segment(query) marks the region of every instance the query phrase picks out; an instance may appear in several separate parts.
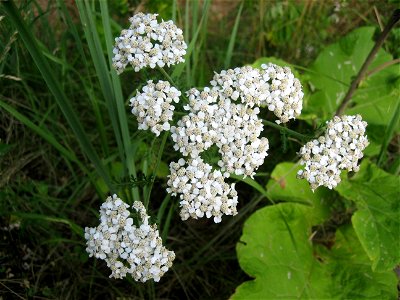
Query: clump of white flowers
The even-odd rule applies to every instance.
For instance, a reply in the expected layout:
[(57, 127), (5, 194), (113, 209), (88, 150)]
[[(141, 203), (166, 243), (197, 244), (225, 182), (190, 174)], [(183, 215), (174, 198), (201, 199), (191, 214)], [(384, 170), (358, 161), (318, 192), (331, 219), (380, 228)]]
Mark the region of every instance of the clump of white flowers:
[(267, 156), (268, 142), (266, 138), (259, 138), (263, 128), (262, 122), (257, 116), (260, 111), (257, 106), (253, 109), (245, 105), (233, 103), (230, 98), (226, 98), (222, 95), (218, 94), (218, 90), (206, 88), (201, 92), (196, 89), (192, 89), (188, 92), (189, 104), (183, 107), (191, 112), (179, 120), (176, 126), (171, 126), (172, 138), (175, 143), (174, 149), (179, 151), (185, 156), (196, 157), (213, 145), (217, 146), (221, 155), (221, 159), (218, 163), (224, 173), (225, 177), (229, 177), (229, 173), (234, 173), (238, 175), (253, 176), (257, 168), (264, 162), (264, 158)]
[(189, 104), (184, 106), (185, 111), (186, 110), (190, 112), (178, 121), (176, 126), (171, 126), (171, 137), (174, 142), (174, 149), (181, 152), (185, 156), (197, 157), (204, 151), (211, 147), (217, 141), (217, 129), (220, 120), (215, 120), (214, 118), (215, 110), (219, 109), (216, 103), (218, 95), (217, 91), (212, 91), (208, 88), (206, 88), (201, 92), (194, 88), (187, 92), (189, 100)]
[(312, 191), (322, 185), (332, 189), (341, 181), (340, 176), (341, 170), (355, 171), (359, 171), (358, 160), (362, 158), (364, 149), (368, 146), (369, 142), (365, 133), (367, 123), (363, 121), (360, 115), (354, 116), (335, 116), (333, 120), (327, 122), (327, 128), (324, 136), (320, 136), (319, 138), (309, 142), (301, 148), (299, 153), (301, 157), (300, 163), (305, 166), (304, 170), (299, 170), (298, 175), (299, 178), (304, 178), (310, 183)]
[(223, 214), (228, 215), (237, 215), (237, 194), (234, 184), (230, 184), (225, 183), (223, 174), (217, 170), (212, 170), (211, 166), (203, 161), (200, 157), (196, 158), (192, 158), (187, 161), (181, 158), (178, 162), (171, 162), (170, 167), (171, 175), (169, 175), (167, 192), (175, 196), (179, 193), (181, 210), (180, 215), (182, 220), (186, 220), (190, 217), (196, 219), (204, 217), (211, 218), (212, 216), (215, 223), (219, 223)]
[(278, 117), (277, 123), (287, 123), (290, 119), (294, 119), (301, 114), (303, 94), (301, 84), (299, 80), (295, 78), (289, 67), (281, 67), (271, 63), (261, 65), (261, 70), (247, 66), (239, 68), (225, 70), (215, 74), (213, 80), (209, 83), (216, 88), (223, 97), (229, 98), (235, 101), (239, 99), (241, 102), (251, 107), (256, 106), (265, 106)]
[(175, 108), (172, 102), (178, 103), (181, 92), (174, 87), (170, 85), (170, 83), (166, 81), (159, 81), (155, 83), (150, 79), (142, 89), (142, 93), (138, 91), (136, 96), (130, 99), (133, 114), (137, 117), (138, 125), (138, 129), (145, 130), (149, 129), (159, 137), (161, 131), (168, 131), (170, 127), (169, 121), (171, 121), (173, 116), (173, 112)]
[(156, 225), (149, 225), (149, 217), (143, 204), (139, 201), (135, 201), (132, 206), (139, 214), (141, 224), (135, 227), (133, 219), (130, 217), (129, 206), (114, 194), (112, 197), (108, 197), (106, 201), (101, 205), (100, 211), (100, 225), (94, 228), (85, 228), (85, 238), (87, 241), (87, 246), (86, 250), (90, 257), (95, 257), (106, 261), (107, 265), (112, 271), (110, 277), (119, 278), (124, 278), (128, 273), (137, 281), (145, 282), (150, 279), (158, 282), (163, 275), (170, 268), (175, 257), (174, 252), (166, 249), (163, 245)]
[[(177, 163), (171, 163), (167, 191), (173, 195), (179, 194), (181, 201), (181, 219), (208, 217), (214, 216), (214, 222), (221, 222), (221, 215), (236, 215), (237, 194), (233, 185), (230, 186), (224, 182), (224, 177), (228, 178), (233, 173), (237, 175), (253, 176), (257, 168), (264, 162), (269, 146), (267, 138), (259, 138), (264, 126), (258, 116), (260, 111), (258, 107), (251, 108), (247, 105), (233, 103), (231, 98), (225, 96), (216, 87), (212, 88), (206, 88), (202, 91), (193, 88), (187, 92), (189, 103), (183, 108), (190, 112), (178, 121), (177, 126), (171, 126), (172, 138), (174, 142), (174, 149), (181, 152), (183, 156), (188, 157), (188, 168), (183, 167), (186, 162), (183, 158)], [(221, 156), (218, 162), (219, 170), (212, 170), (211, 165), (204, 163), (200, 156), (205, 150), (209, 149), (212, 145), (216, 145)], [(201, 177), (192, 176), (199, 173)], [(210, 193), (209, 186), (213, 187)]]
[[(303, 95), (300, 82), (294, 77), (289, 68), (282, 68), (273, 64), (263, 65), (261, 70), (253, 68), (249, 66), (240, 68), (225, 70), (215, 74), (210, 87), (206, 87), (202, 92), (192, 87), (187, 93), (189, 103), (183, 107), (188, 113), (177, 122), (176, 126), (171, 126), (172, 139), (174, 143), (174, 149), (181, 152), (183, 156), (188, 157), (188, 168), (183, 166), (187, 162), (183, 159), (176, 163), (171, 163), (167, 191), (173, 195), (179, 194), (181, 207), (181, 219), (208, 217), (214, 216), (214, 222), (221, 222), (221, 215), (236, 215), (237, 194), (234, 187), (224, 183), (224, 178), (229, 178), (231, 174), (254, 177), (255, 172), (263, 163), (269, 148), (268, 138), (260, 137), (263, 128), (262, 120), (257, 117), (260, 112), (259, 106), (265, 105), (280, 118), (276, 123), (285, 122), (298, 116), (301, 112)], [(212, 170), (211, 166), (203, 162), (200, 155), (213, 145), (217, 145), (221, 158), (218, 162), (219, 170)], [(203, 183), (197, 182), (201, 179), (192, 175), (200, 165)], [(218, 188), (209, 193), (209, 187), (218, 184)]]
[[(149, 129), (158, 136), (161, 132), (170, 130), (175, 150), (180, 152), (185, 158), (176, 163), (171, 163), (167, 191), (173, 195), (179, 194), (182, 220), (214, 216), (214, 222), (220, 222), (222, 215), (236, 215), (237, 193), (232, 185), (227, 184), (224, 180), (233, 174), (253, 177), (256, 171), (263, 163), (268, 154), (269, 144), (268, 139), (260, 136), (263, 129), (262, 120), (258, 118), (261, 106), (265, 106), (278, 117), (277, 123), (285, 123), (301, 114), (303, 94), (301, 84), (288, 67), (281, 67), (271, 63), (261, 65), (260, 70), (249, 66), (225, 70), (215, 74), (210, 84), (201, 91), (194, 88), (187, 91), (188, 101), (183, 108), (188, 112), (174, 125), (170, 126), (175, 108), (171, 102), (178, 102), (181, 92), (167, 82), (159, 81), (154, 84), (151, 80), (130, 100), (133, 114), (137, 117), (138, 128), (144, 130)], [(169, 65), (182, 62), (187, 48), (180, 30), (171, 21), (158, 23), (156, 14), (147, 14), (139, 13), (130, 18), (131, 25), (129, 29), (121, 31), (121, 36), (116, 38), (113, 62), (118, 73), (122, 72), (130, 62), (137, 72), (142, 68)], [(202, 153), (215, 144), (221, 157), (215, 169), (201, 158)]]
[(182, 34), (182, 30), (175, 25), (171, 20), (158, 23), (157, 18), (158, 14), (148, 14), (138, 13), (129, 19), (131, 24), (129, 28), (122, 30), (121, 35), (115, 39), (115, 46), (113, 50), (114, 57), (112, 59), (114, 67), (118, 74), (122, 73), (128, 64), (131, 64), (136, 72), (145, 67), (155, 68), (157, 66), (161, 67), (173, 65), (184, 61), (184, 57), (187, 47)]

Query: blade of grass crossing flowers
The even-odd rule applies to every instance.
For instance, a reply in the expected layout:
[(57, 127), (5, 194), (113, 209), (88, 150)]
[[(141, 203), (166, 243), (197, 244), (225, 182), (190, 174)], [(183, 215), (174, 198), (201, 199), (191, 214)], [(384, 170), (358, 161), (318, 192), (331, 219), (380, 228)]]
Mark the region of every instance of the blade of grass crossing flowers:
[(91, 14), (87, 12), (86, 5), (83, 1), (76, 1), (81, 21), (89, 48), (92, 60), (95, 67), (96, 73), (99, 80), (100, 87), (102, 91), (110, 118), (117, 144), (118, 150), (121, 160), (124, 160), (124, 151), (119, 123), (117, 119), (117, 110), (114, 98), (114, 93), (106, 61), (104, 57), (99, 39), (95, 37), (94, 31), (97, 31), (94, 23), (89, 17)]
[(49, 65), (47, 60), (39, 49), (37, 42), (20, 15), (15, 5), (11, 0), (3, 3), (2, 4), (10, 19), (10, 20), (19, 32), (19, 34), (38, 68), (57, 103), (64, 115), (68, 123), (72, 129), (83, 151), (91, 161), (95, 167), (99, 175), (103, 178), (110, 190), (113, 190), (113, 186), (110, 178), (104, 166), (100, 160), (95, 150), (91, 144), (75, 112), (72, 108), (69, 101), (60, 86)]
[(176, 16), (177, 4), (177, 0), (173, 0), (172, 3), (172, 20), (176, 25)]
[[(191, 12), (192, 18), (191, 35), (192, 36), (194, 36), (196, 32), (197, 27), (196, 24), (198, 23), (199, 11), (200, 1), (191, 1), (192, 7)], [(189, 32), (189, 28), (188, 26), (188, 30)]]
[(159, 167), (164, 149), (167, 138), (169, 136), (169, 132), (165, 132), (163, 135), (160, 147), (158, 152), (157, 159), (154, 169), (153, 173), (153, 177), (151, 179), (150, 187), (148, 188), (147, 195), (145, 199), (144, 204), (147, 210), (151, 195), (152, 187), (153, 187), (156, 176), (156, 173)]
[[(189, 31), (190, 25), (190, 7), (191, 1), (186, 1), (185, 6), (185, 24), (184, 37), (186, 41), (189, 41), (190, 39), (190, 29)], [(189, 54), (187, 54), (187, 58), (185, 62), (185, 67), (187, 76), (186, 77), (186, 85), (189, 86), (190, 86), (191, 80), (191, 62), (192, 64), (191, 58)]]
[(244, 5), (244, 1), (242, 1), (242, 2), (239, 9), (232, 32), (230, 38), (226, 55), (224, 63), (225, 70), (226, 69), (229, 67), (231, 60), (234, 46), (236, 39), (238, 29), (242, 11)]
[[(113, 52), (112, 54), (113, 47), (112, 43), (113, 39), (111, 30), (111, 26), (109, 20), (110, 19), (107, 2), (105, 1), (100, 1), (100, 5), (102, 20), (106, 42), (109, 65), (111, 72), (112, 83), (114, 91), (116, 104), (117, 104), (118, 117), (120, 124), (121, 133), (125, 151), (125, 160), (128, 170), (130, 176), (136, 177), (136, 169), (135, 164), (134, 157), (131, 153), (131, 149), (132, 150), (127, 118), (125, 104), (122, 92), (120, 79), (115, 70), (113, 70), (112, 64), (112, 60)], [(139, 192), (137, 187), (133, 187), (132, 190), (134, 200), (139, 200)]]
[(191, 78), (191, 85), (204, 85), (204, 69), (206, 68), (200, 67), (198, 71), (198, 67), (206, 64), (206, 57), (204, 49), (204, 45), (207, 43), (207, 39), (208, 29), (207, 31), (208, 18), (205, 18), (203, 22), (199, 26), (201, 27), (200, 34), (196, 47), (194, 48), (192, 57), (193, 62)]

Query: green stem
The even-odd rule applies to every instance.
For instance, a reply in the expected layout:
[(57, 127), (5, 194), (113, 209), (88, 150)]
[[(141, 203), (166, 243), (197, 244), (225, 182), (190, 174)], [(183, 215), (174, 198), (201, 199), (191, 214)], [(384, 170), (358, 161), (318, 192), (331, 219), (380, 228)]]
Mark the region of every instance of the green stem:
[[(163, 68), (159, 67), (158, 68), (159, 70), (163, 75), (168, 80), (171, 85), (177, 88), (177, 86), (171, 77)], [(183, 98), (185, 102), (189, 103), (189, 101), (187, 97), (185, 96), (183, 92), (182, 93), (181, 97)]]
[(163, 136), (162, 141), (160, 146), (156, 163), (154, 170), (154, 172), (147, 195), (146, 199), (145, 197), (144, 205), (147, 210), (148, 206), (148, 205), (150, 201), (151, 193), (154, 183), (156, 176), (156, 172), (159, 167), (164, 149), (169, 132), (165, 132)]
[(359, 84), (366, 74), (369, 66), (373, 61), (376, 55), (386, 39), (392, 29), (400, 19), (400, 9), (396, 9), (393, 13), (392, 16), (385, 27), (383, 31), (379, 36), (374, 46), (365, 60), (355, 79), (353, 81), (348, 91), (337, 110), (335, 115), (339, 116), (342, 115), (351, 99)]
[(230, 178), (232, 178), (243, 182), (252, 187), (259, 192), (265, 197), (268, 199), (268, 195), (266, 190), (256, 181), (253, 179), (249, 177), (244, 178), (244, 177), (245, 176), (241, 175), (230, 174)]
[(312, 137), (297, 132), (293, 130), (287, 128), (283, 126), (277, 124), (273, 122), (262, 119), (263, 123), (264, 124), (284, 132), (288, 135), (295, 137), (302, 140), (303, 141), (309, 141)]
[(173, 80), (169, 75), (162, 67), (158, 67), (158, 69), (173, 86), (176, 86), (175, 82)]

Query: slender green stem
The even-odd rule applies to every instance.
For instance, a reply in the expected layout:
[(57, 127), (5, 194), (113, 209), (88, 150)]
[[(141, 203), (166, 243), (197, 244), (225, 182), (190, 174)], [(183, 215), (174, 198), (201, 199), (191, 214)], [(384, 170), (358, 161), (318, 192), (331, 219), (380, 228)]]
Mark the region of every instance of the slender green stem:
[(160, 164), (162, 156), (166, 142), (167, 138), (169, 134), (168, 132), (165, 132), (162, 138), (161, 144), (159, 150), (157, 159), (156, 164), (154, 170), (154, 174), (151, 180), (150, 186), (146, 197), (144, 203), (145, 208), (147, 209), (150, 201), (151, 193), (154, 183), (156, 176), (156, 172)]
[(244, 178), (244, 177), (245, 176), (241, 175), (230, 174), (230, 178), (232, 178), (243, 182), (252, 187), (259, 192), (265, 197), (268, 198), (267, 192), (258, 182), (253, 179), (249, 177)]
[(169, 75), (162, 67), (158, 67), (159, 70), (165, 77), (170, 83), (171, 84), (174, 86), (176, 86), (176, 85), (174, 81)]
[(284, 132), (288, 135), (295, 137), (302, 140), (303, 141), (307, 141), (311, 139), (312, 137), (297, 132), (293, 130), (287, 128), (283, 126), (277, 124), (273, 122), (265, 120), (262, 120), (265, 125), (272, 127)]
[[(160, 67), (158, 67), (159, 71), (162, 73), (172, 86), (177, 87), (177, 86), (174, 81), (164, 69)], [(185, 102), (189, 103), (189, 100), (188, 99), (184, 94), (183, 92), (181, 96), (183, 98)]]
[(376, 55), (386, 39), (388, 37), (389, 33), (396, 24), (400, 19), (400, 9), (396, 9), (385, 27), (383, 31), (378, 38), (374, 46), (365, 60), (355, 79), (353, 81), (348, 91), (337, 110), (335, 115), (342, 115), (353, 95), (359, 84), (366, 74), (369, 66), (373, 61)]

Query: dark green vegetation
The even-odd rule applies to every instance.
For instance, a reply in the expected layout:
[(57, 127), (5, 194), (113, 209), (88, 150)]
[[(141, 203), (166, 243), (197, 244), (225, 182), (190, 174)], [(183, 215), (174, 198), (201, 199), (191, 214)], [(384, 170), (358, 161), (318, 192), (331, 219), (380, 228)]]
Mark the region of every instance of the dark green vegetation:
[[(165, 190), (169, 162), (179, 157), (166, 137), (155, 138), (151, 133), (136, 130), (137, 124), (129, 112), (128, 98), (149, 79), (165, 79), (163, 74), (155, 70), (129, 71), (118, 77), (109, 68), (109, 52), (113, 41), (134, 11), (159, 13), (164, 20), (173, 19), (183, 29), (190, 53), (186, 63), (166, 70), (181, 90), (207, 85), (214, 71), (253, 63), (259, 59), (280, 63), (274, 57), (290, 64), (299, 76), (305, 91), (305, 108), (301, 120), (289, 123), (290, 129), (311, 137), (334, 113), (337, 106), (336, 97), (343, 97), (373, 45), (373, 41), (398, 4), (394, 1), (201, 1), (127, 1), (93, 2), (92, 1), (17, 1), (17, 9), (0, 4), (0, 295), (5, 298), (80, 299), (129, 297), (135, 299), (227, 299), (239, 284), (251, 278), (239, 268), (237, 253), (242, 267), (250, 275), (263, 278), (264, 295), (281, 295), (279, 289), (295, 291), (294, 286), (269, 282), (280, 274), (306, 288), (303, 297), (325, 297), (390, 299), (396, 296), (396, 279), (391, 269), (399, 262), (399, 241), (393, 228), (399, 228), (399, 123), (399, 25), (393, 29), (351, 102), (346, 113), (360, 113), (369, 124), (367, 131), (371, 144), (366, 150), (367, 158), (360, 173), (347, 181), (345, 177), (336, 192), (320, 189), (313, 195), (305, 182), (295, 180), (293, 175), (296, 153), (304, 142), (286, 131), (266, 126), (263, 134), (271, 141), (269, 155), (255, 178), (259, 185), (254, 189), (254, 182), (238, 182), (239, 204), (237, 217), (224, 217), (220, 225), (208, 220), (181, 222), (178, 212), (178, 200), (167, 196)], [(153, 221), (158, 223), (168, 249), (174, 250), (177, 256), (173, 268), (157, 283), (136, 284), (132, 279), (114, 280), (108, 278), (109, 271), (103, 262), (88, 258), (81, 228), (97, 224), (97, 209), (110, 191), (109, 186), (129, 203), (135, 194), (146, 200), (150, 194), (149, 211)], [(285, 267), (284, 256), (294, 247), (300, 259), (291, 261), (296, 272), (272, 267), (268, 257), (269, 252)], [(266, 252), (264, 260), (256, 261), (251, 238), (263, 244), (263, 237), (272, 240), (275, 247)], [(247, 249), (239, 242), (245, 220), (259, 208), (246, 225), (242, 240), (249, 243)], [(328, 288), (333, 284), (345, 286), (342, 295)], [(244, 284), (236, 297), (245, 299), (249, 294)], [(373, 224), (377, 231), (372, 234), (364, 224)], [(282, 226), (293, 229), (279, 234)], [(264, 113), (263, 118), (272, 121), (271, 114)], [(288, 231), (296, 237), (295, 246)], [(368, 274), (368, 281), (359, 274)], [(315, 264), (316, 258), (325, 265)]]

